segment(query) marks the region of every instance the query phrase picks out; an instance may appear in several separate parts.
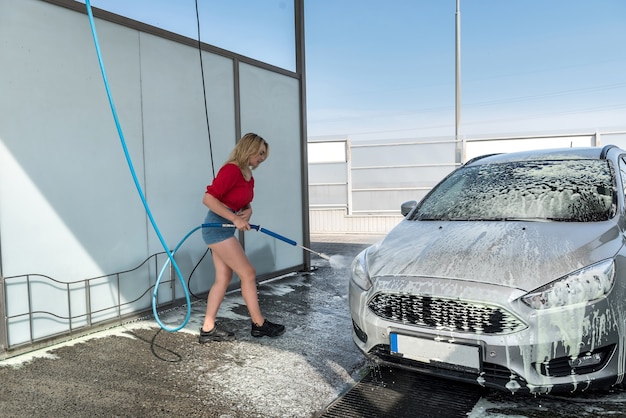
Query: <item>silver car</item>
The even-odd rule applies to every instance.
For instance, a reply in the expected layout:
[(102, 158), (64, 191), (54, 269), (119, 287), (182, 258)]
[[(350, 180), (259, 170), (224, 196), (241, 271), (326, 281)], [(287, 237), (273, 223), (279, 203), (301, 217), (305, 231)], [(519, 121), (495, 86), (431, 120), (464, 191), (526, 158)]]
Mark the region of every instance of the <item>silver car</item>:
[(420, 201), (403, 203), (404, 219), (380, 242), (361, 252), (352, 263), (349, 298), (354, 340), (359, 349), (377, 361), (426, 373), (512, 392), (548, 393), (604, 388), (622, 384), (626, 368), (626, 212), (624, 197), (626, 182), (626, 151), (613, 146), (546, 150), (484, 156), (473, 159), (451, 173)]

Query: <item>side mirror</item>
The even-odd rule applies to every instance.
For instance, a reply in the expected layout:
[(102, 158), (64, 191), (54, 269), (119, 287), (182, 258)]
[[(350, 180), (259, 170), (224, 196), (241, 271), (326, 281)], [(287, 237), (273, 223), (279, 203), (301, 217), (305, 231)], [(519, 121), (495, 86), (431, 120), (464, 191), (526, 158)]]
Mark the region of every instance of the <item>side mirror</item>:
[(407, 216), (415, 207), (417, 205), (417, 201), (411, 200), (413, 201), (408, 201), (401, 204), (401, 213), (403, 216)]

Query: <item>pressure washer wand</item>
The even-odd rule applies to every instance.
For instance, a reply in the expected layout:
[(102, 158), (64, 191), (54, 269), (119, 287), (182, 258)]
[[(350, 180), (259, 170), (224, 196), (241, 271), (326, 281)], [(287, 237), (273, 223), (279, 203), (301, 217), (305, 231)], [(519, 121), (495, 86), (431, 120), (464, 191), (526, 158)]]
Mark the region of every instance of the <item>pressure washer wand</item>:
[(330, 256), (323, 253), (317, 252), (311, 249), (298, 244), (297, 242), (283, 236), (267, 229), (263, 228), (258, 225), (252, 225), (251, 223), (250, 227), (282, 241), (291, 245), (296, 246), (302, 249), (317, 255), (325, 260), (330, 261)]
[[(302, 249), (317, 255), (325, 260), (330, 261), (330, 257), (326, 254), (315, 251), (309, 248), (303, 246), (299, 244), (295, 241), (290, 239), (270, 230), (263, 228), (259, 225), (250, 224), (251, 228), (264, 233), (275, 238), (291, 245), (296, 246)], [(203, 227), (236, 227), (232, 224), (228, 224), (211, 223), (207, 224), (202, 224)]]

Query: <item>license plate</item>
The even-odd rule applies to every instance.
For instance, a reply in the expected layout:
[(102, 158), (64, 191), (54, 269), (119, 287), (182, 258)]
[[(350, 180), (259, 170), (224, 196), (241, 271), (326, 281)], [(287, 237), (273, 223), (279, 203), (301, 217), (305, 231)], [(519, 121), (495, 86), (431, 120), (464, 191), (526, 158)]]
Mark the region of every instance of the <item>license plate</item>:
[(478, 346), (469, 345), (438, 341), (399, 334), (395, 333), (390, 333), (390, 340), (391, 354), (403, 356), (402, 357), (451, 369), (476, 372), (480, 372), (480, 351)]

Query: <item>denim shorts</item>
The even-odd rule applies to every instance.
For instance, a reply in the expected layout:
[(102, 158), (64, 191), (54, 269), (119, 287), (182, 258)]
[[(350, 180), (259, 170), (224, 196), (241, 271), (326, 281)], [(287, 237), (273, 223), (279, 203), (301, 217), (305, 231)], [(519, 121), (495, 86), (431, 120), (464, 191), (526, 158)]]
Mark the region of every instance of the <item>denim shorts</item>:
[[(202, 227), (202, 236), (206, 244), (209, 245), (223, 241), (231, 237), (233, 237), (237, 229), (233, 227)], [(203, 224), (231, 224), (228, 220), (216, 214), (209, 210), (204, 220)]]

